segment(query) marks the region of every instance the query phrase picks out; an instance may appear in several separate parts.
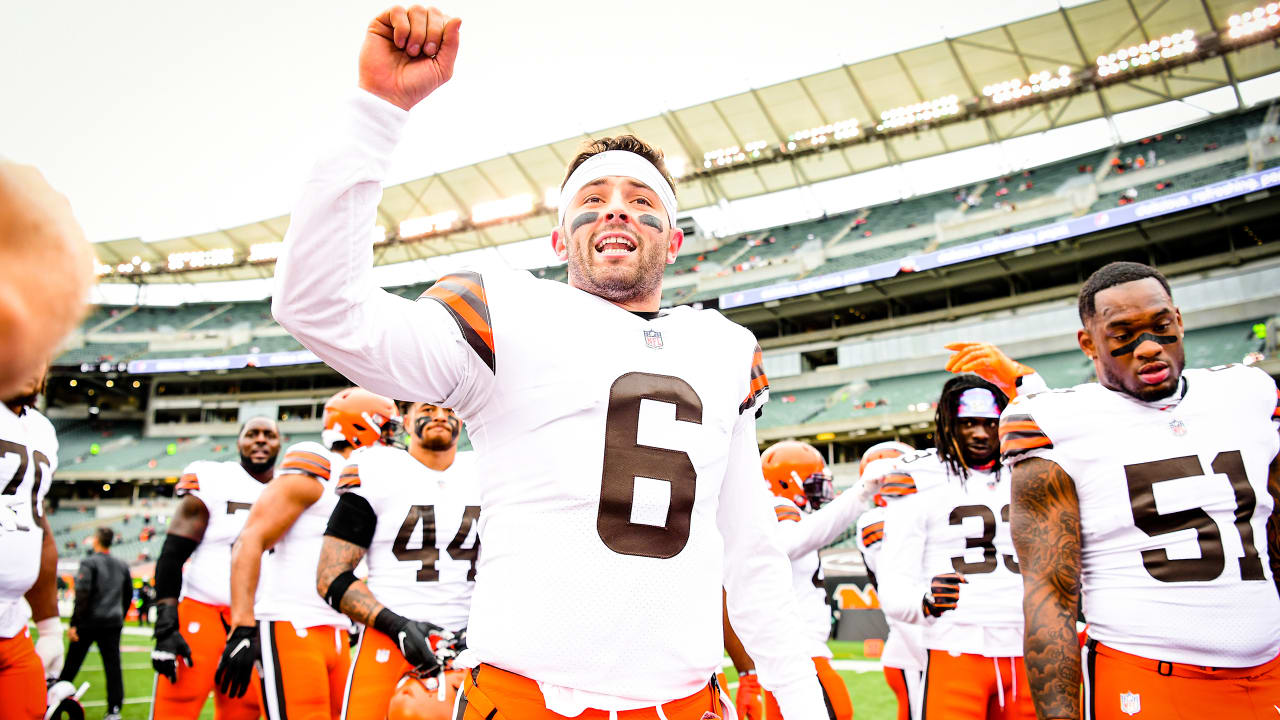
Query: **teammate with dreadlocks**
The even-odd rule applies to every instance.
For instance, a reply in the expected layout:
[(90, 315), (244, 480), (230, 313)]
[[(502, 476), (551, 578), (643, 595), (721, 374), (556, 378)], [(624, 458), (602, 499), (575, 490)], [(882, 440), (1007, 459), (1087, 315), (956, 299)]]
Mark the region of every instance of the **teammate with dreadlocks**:
[[(1009, 531), (1010, 477), (1000, 464), (997, 430), (999, 415), (1008, 402), (1005, 391), (976, 375), (962, 374), (944, 384), (936, 414), (936, 448), (906, 456), (883, 482), (900, 490), (888, 498), (882, 554), (894, 562), (882, 564), (879, 579), (881, 605), (890, 619), (921, 624), (928, 655), (924, 681), (922, 720), (989, 717), (1029, 720), (1035, 717), (1022, 660), (1022, 585)], [(974, 360), (962, 348), (947, 366), (952, 370), (970, 369), (990, 372), (991, 361)]]

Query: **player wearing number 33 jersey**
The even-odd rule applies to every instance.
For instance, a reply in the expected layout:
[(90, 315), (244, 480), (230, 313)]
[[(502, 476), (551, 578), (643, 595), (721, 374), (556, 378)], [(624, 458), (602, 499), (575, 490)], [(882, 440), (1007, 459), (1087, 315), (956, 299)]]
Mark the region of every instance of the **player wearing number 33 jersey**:
[[(1022, 396), (1008, 407), (1001, 420), (1002, 450), (1015, 472), (1015, 533), (1027, 581), (1028, 667), (1055, 649), (1067, 616), (1074, 622), (1073, 597), (1060, 594), (1077, 576), (1089, 638), (1083, 654), (1084, 712), (1090, 718), (1167, 717), (1273, 717), (1280, 702), (1280, 607), (1275, 577), (1277, 453), (1277, 387), (1260, 369), (1241, 366), (1182, 370), (1182, 324), (1163, 277), (1147, 266), (1117, 262), (1095, 273), (1081, 291), (1082, 347), (1094, 360), (1102, 382)], [(1037, 687), (1042, 714), (1051, 718), (1077, 702), (1075, 687)]]
[[(408, 113), (374, 90), (356, 96), (344, 109), (344, 132), (329, 142), (294, 212), (279, 263), (272, 312), (283, 326), (333, 368), (376, 393), (454, 408), (476, 449), (482, 537), (467, 641), (478, 665), (464, 686), (461, 717), (531, 718), (630, 711), (679, 720), (724, 712), (713, 677), (722, 659), (722, 585), (734, 627), (758, 665), (761, 684), (774, 692), (788, 717), (819, 717), (826, 711), (792, 598), (788, 560), (774, 539), (775, 517), (761, 472), (754, 417), (768, 396), (762, 356), (753, 335), (713, 310), (658, 309), (663, 262), (673, 262), (681, 242), (672, 188), (636, 138), (614, 138), (616, 149), (584, 151), (562, 190), (561, 219), (552, 239), (571, 271), (568, 285), (509, 270), (449, 273), (415, 302), (383, 291), (373, 282), (368, 228), (374, 223), (382, 179)], [(366, 42), (365, 63), (402, 52), (372, 33)], [(453, 29), (445, 45), (457, 42), (455, 20), (439, 23)], [(400, 21), (385, 15), (374, 26)]]

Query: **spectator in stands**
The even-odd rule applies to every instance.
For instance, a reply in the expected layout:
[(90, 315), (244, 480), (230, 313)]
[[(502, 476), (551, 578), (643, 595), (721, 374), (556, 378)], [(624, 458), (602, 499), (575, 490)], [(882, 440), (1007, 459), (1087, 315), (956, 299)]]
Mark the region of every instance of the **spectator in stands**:
[(0, 357), (0, 397), (10, 397), (46, 364), (65, 335), (79, 324), (85, 313), (88, 290), (94, 278), (92, 253), (66, 199), (49, 185), (37, 169), (0, 160), (0, 346), (6, 349)]
[(59, 681), (74, 681), (91, 644), (97, 643), (103, 664), (107, 687), (107, 712), (103, 720), (119, 720), (124, 697), (119, 644), (126, 613), (133, 597), (132, 577), (126, 564), (109, 553), (115, 534), (109, 527), (101, 527), (96, 531), (93, 541), (93, 553), (82, 561), (75, 582), (75, 599), (68, 634), (70, 643)]

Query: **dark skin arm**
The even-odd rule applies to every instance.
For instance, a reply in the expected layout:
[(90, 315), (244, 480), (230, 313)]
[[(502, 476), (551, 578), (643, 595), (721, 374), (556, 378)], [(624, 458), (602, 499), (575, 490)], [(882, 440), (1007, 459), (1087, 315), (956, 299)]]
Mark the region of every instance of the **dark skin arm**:
[[(317, 571), (317, 592), (324, 598), (333, 580), (343, 573), (354, 570), (368, 550), (360, 546), (332, 536), (324, 536)], [(370, 626), (384, 606), (376, 599), (363, 580), (357, 580), (348, 587), (342, 598), (340, 611), (355, 621)]]
[[(209, 511), (203, 502), (194, 496), (188, 495), (183, 497), (170, 521), (168, 533), (193, 540), (198, 543), (202, 541), (209, 522)], [(156, 598), (156, 604), (177, 605), (178, 597)]]
[(722, 613), (725, 649), (739, 674), (745, 671), (755, 669), (754, 662), (746, 651), (742, 643), (731, 626), (727, 611), (727, 595), (722, 600)]
[(41, 562), (38, 576), (32, 587), (23, 595), (31, 607), (32, 619), (37, 622), (50, 617), (57, 617), (59, 613), (57, 603), (56, 571), (58, 556), (56, 543), (46, 517), (40, 516), (37, 523), (44, 534), (41, 551)]
[(1081, 535), (1078, 498), (1073, 479), (1056, 463), (1040, 458), (1031, 458), (1018, 463), (1012, 471), (1011, 534), (1020, 565), (1024, 588), (1023, 606), (1025, 622), (1024, 660), (1038, 719), (1043, 720), (1079, 720), (1081, 716), (1080, 689), (1082, 678), (1078, 639), (1075, 625), (1079, 610), (1081, 581)]
[(1266, 522), (1266, 538), (1270, 565), (1277, 592), (1280, 593), (1280, 454), (1270, 463), (1268, 479), (1268, 491), (1272, 498), (1274, 504), (1272, 513)]

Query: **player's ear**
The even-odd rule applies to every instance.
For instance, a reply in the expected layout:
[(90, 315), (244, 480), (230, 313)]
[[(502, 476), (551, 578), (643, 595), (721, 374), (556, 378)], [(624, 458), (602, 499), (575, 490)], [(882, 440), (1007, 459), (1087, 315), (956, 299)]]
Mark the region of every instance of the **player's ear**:
[(568, 254), (567, 247), (567, 237), (560, 227), (553, 228), (550, 239), (553, 251), (560, 261), (567, 261)]
[(1180, 308), (1175, 307), (1174, 309), (1177, 335), (1180, 339), (1184, 337), (1184, 328)]
[(684, 235), (682, 230), (678, 228), (673, 228), (668, 242), (667, 255), (667, 264), (673, 264), (676, 260), (683, 243)]
[(1097, 360), (1097, 351), (1092, 339), (1087, 329), (1083, 328), (1077, 331), (1077, 339), (1080, 349), (1092, 360)]

